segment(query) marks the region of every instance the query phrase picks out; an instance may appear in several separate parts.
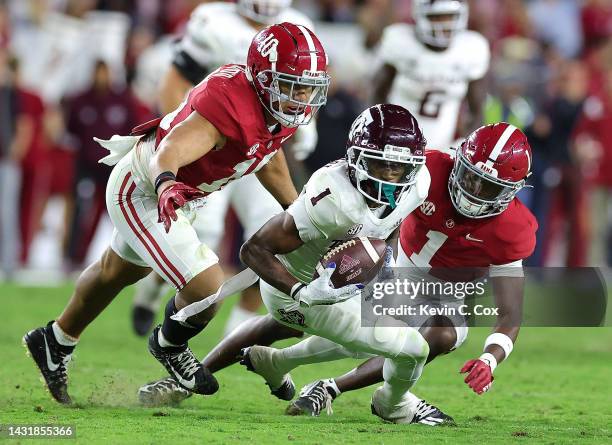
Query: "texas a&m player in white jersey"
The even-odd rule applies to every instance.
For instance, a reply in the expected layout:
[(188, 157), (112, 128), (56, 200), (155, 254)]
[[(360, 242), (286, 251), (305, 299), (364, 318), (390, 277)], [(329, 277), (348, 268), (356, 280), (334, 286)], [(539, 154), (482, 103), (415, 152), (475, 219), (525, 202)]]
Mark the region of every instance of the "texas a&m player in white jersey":
[[(219, 66), (232, 63), (243, 63), (250, 43), (255, 34), (268, 24), (287, 21), (313, 29), (312, 21), (297, 10), (290, 8), (291, 0), (240, 0), (236, 3), (215, 2), (199, 5), (193, 12), (187, 25), (185, 35), (175, 45), (172, 63), (162, 80), (159, 99), (161, 111), (165, 114), (174, 110), (183, 100), (187, 92)], [(230, 204), (235, 211), (244, 230), (245, 241), (272, 216), (283, 211), (275, 199), (262, 187), (255, 177), (246, 176), (211, 196), (200, 211), (202, 217), (197, 217), (194, 225), (202, 241), (216, 252), (223, 234), (226, 213)], [(140, 335), (146, 335), (151, 328), (163, 296), (169, 290), (161, 277), (151, 274), (138, 284), (132, 311), (132, 321), (135, 332)], [(247, 318), (254, 316), (261, 302), (257, 287), (253, 286), (243, 292), (241, 300), (234, 306), (226, 326), (226, 334)], [(290, 146), (296, 158), (305, 158), (315, 148), (317, 136), (315, 123), (298, 129)]]
[[(347, 240), (357, 235), (382, 239), (391, 239), (402, 220), (421, 205), (427, 194), (431, 178), (425, 164), (425, 140), (414, 117), (405, 108), (384, 103), (365, 110), (353, 123), (348, 140), (346, 161), (339, 161), (322, 168), (313, 174), (299, 198), (286, 211), (267, 222), (241, 249), (241, 259), (259, 275), (262, 297), (271, 316), (282, 324), (313, 335), (321, 341), (341, 346), (352, 353), (379, 354), (384, 357), (384, 384), (374, 392), (373, 399), (376, 415), (391, 421), (398, 415), (403, 395), (418, 380), (429, 351), (428, 344), (418, 331), (386, 316), (381, 316), (376, 327), (362, 327), (361, 298), (354, 292), (355, 284), (334, 289), (328, 281), (336, 265), (324, 270), (318, 278), (312, 279), (316, 265), (334, 240)], [(261, 375), (276, 396), (285, 399), (293, 396), (294, 386), (288, 373), (294, 366), (286, 360), (280, 368), (271, 361), (265, 347), (252, 346), (243, 351), (243, 363), (251, 370)]]
[(468, 6), (464, 0), (414, 0), (413, 5), (413, 14), (415, 25), (400, 23), (390, 25), (384, 30), (378, 54), (382, 64), (375, 76), (372, 103), (394, 103), (404, 106), (416, 116), (428, 142), (428, 149), (447, 150), (455, 140), (462, 103), (467, 97), (470, 119), (459, 128), (460, 136), (466, 135), (480, 126), (483, 118), (483, 106), (486, 94), (484, 77), (489, 68), (490, 52), (488, 43), (484, 37), (476, 32), (467, 30)]

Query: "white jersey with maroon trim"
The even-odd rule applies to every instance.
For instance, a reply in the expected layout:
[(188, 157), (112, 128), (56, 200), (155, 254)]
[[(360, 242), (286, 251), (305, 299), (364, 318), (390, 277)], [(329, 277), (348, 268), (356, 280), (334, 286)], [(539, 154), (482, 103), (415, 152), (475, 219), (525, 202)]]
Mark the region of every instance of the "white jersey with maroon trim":
[(384, 30), (379, 53), (382, 62), (392, 66), (398, 71), (388, 97), (388, 102), (403, 106), (416, 116), (430, 147), (441, 149), (447, 149), (454, 139), (461, 104), (466, 95), (469, 82), (482, 78), (489, 68), (490, 52), (488, 43), (482, 35), (472, 31), (460, 31), (452, 40), (449, 48), (443, 51), (433, 51), (418, 40), (413, 26), (406, 24), (393, 24)]
[(304, 283), (310, 282), (314, 273), (316, 264), (335, 240), (342, 240), (360, 236), (387, 239), (408, 215), (422, 204), (427, 195), (431, 179), (428, 170), (424, 167), (419, 171), (416, 183), (408, 193), (404, 193), (394, 210), (382, 218), (376, 215), (376, 211), (369, 208), (366, 199), (349, 180), (347, 163), (342, 160), (328, 165), (315, 172), (296, 201), (287, 210), (293, 216), (300, 238), (305, 242), (301, 247), (285, 255), (278, 255), (279, 259), (291, 274)]

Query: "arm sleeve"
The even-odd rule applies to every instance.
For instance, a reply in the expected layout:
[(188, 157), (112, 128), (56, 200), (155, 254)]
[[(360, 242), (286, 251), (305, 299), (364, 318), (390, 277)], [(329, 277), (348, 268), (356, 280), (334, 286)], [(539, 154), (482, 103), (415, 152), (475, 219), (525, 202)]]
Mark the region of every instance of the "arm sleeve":
[(405, 49), (404, 45), (398, 44), (398, 40), (402, 40), (400, 35), (402, 30), (401, 25), (390, 25), (383, 30), (383, 34), (381, 38), (381, 43), (378, 52), (379, 59), (383, 63), (395, 66), (399, 57), (401, 57), (400, 52)]
[(209, 71), (205, 66), (201, 65), (185, 50), (180, 48), (176, 48), (172, 63), (180, 74), (187, 80), (194, 85), (198, 84), (201, 81), (208, 75)]

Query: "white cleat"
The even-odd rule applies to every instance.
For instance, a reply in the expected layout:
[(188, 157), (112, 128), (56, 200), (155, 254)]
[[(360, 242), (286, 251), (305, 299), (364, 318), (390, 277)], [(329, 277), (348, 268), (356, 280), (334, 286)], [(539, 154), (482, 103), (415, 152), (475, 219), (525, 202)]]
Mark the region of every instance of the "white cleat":
[(240, 364), (244, 365), (249, 370), (263, 377), (270, 389), (273, 395), (282, 400), (291, 401), (295, 394), (295, 386), (289, 373), (285, 374), (281, 372), (274, 366), (272, 358), (273, 348), (256, 345), (241, 350)]
[(389, 407), (384, 405), (383, 400), (382, 387), (379, 387), (374, 393), (372, 398), (371, 409), (373, 414), (389, 422), (400, 424), (421, 424), (429, 426), (455, 425), (454, 419), (443, 412), (435, 406), (428, 403), (423, 400), (419, 400), (416, 407), (410, 406), (413, 405), (408, 397), (404, 397), (399, 404)]

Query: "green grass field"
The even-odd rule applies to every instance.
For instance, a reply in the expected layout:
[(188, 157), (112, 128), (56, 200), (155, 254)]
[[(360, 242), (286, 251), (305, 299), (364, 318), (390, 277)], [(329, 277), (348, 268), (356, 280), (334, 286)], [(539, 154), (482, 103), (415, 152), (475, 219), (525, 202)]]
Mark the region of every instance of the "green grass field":
[[(523, 330), (511, 359), (498, 368), (493, 390), (480, 398), (470, 391), (457, 372), (465, 360), (478, 355), (489, 329), (473, 329), (465, 345), (459, 350), (428, 365), (414, 392), (439, 406), (455, 418), (459, 426), (439, 428), (386, 424), (370, 414), (369, 401), (372, 388), (342, 395), (334, 404), (334, 416), (288, 418), (283, 413), (286, 404), (272, 397), (259, 377), (236, 365), (219, 373), (220, 391), (212, 397), (192, 397), (177, 408), (140, 408), (136, 399), (136, 391), (140, 384), (164, 375), (165, 370), (147, 353), (146, 340), (133, 336), (129, 322), (130, 292), (123, 293), (84, 334), (70, 369), (70, 390), (77, 407), (65, 408), (57, 405), (44, 390), (37, 370), (21, 345), (21, 337), (27, 330), (44, 324), (63, 308), (72, 287), (28, 288), (0, 285), (3, 319), (0, 335), (0, 424), (71, 424), (76, 426), (77, 443), (147, 443), (358, 444), (484, 443), (515, 444), (612, 444), (612, 391), (610, 387), (612, 356), (612, 329), (566, 329), (532, 328)], [(318, 377), (332, 376), (351, 368), (357, 362), (346, 360), (330, 364), (304, 367), (292, 373), (299, 387)], [(227, 304), (218, 317), (192, 344), (194, 352), (204, 355), (219, 338), (229, 308)], [(21, 440), (28, 445), (37, 441)]]

